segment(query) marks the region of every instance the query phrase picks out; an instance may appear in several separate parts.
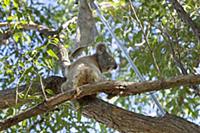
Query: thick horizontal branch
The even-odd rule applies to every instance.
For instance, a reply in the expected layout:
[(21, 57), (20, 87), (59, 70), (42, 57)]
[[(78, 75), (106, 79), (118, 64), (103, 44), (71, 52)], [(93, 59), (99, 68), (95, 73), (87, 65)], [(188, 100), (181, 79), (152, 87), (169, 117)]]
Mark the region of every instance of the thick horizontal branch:
[(55, 96), (50, 98), (46, 101), (28, 110), (27, 111), (13, 117), (0, 122), (0, 129), (2, 130), (16, 124), (21, 121), (36, 115), (42, 114), (53, 109), (55, 106), (68, 100), (76, 99), (81, 98), (85, 96), (95, 94), (98, 92), (102, 91), (114, 94), (127, 95), (136, 94), (157, 90), (166, 89), (171, 87), (183, 85), (200, 84), (200, 75), (189, 75), (187, 76), (182, 76), (169, 80), (145, 82), (138, 83), (130, 82), (110, 81), (106, 81), (82, 86), (76, 90), (77, 89), (73, 89), (67, 92), (61, 93)]
[(191, 27), (194, 34), (199, 42), (200, 42), (200, 29), (194, 21), (190, 18), (189, 14), (187, 14), (183, 7), (181, 5), (177, 0), (170, 0), (170, 1), (172, 4), (174, 8), (177, 12), (180, 17), (187, 25)]
[(97, 92), (105, 92), (109, 94), (118, 95), (123, 96), (134, 95), (147, 92), (154, 91), (162, 90), (175, 87), (178, 86), (185, 85), (189, 85), (200, 84), (200, 75), (188, 75), (186, 76), (181, 76), (168, 80), (149, 81), (136, 83), (137, 82), (133, 82), (115, 81), (107, 81), (90, 84), (82, 86), (78, 89), (81, 90), (77, 93), (81, 93), (79, 95), (81, 98), (82, 93), (85, 94), (87, 93), (89, 95), (94, 94)]
[[(167, 80), (149, 81), (136, 83), (136, 82), (113, 81), (104, 81), (96, 83), (86, 85), (82, 86), (76, 90), (79, 90), (77, 97), (82, 97), (86, 95), (89, 95), (94, 94), (98, 92), (104, 92), (109, 94), (116, 95), (125, 96), (138, 94), (146, 92), (155, 91), (171, 88), (176, 86), (200, 84), (200, 75), (189, 75), (185, 76), (180, 76), (173, 79)], [(9, 90), (4, 90), (0, 91), (0, 109), (6, 108), (15, 105), (15, 96), (16, 98), (15, 89), (7, 89)], [(55, 94), (58, 94), (60, 91), (60, 87), (62, 83), (63, 83), (65, 79), (60, 77), (50, 77), (46, 79), (45, 78), (44, 83), (45, 89), (52, 89)], [(37, 81), (32, 84), (29, 94), (32, 95), (37, 93), (37, 95), (42, 95), (41, 90), (41, 86), (39, 81)], [(29, 86), (30, 85), (27, 85), (19, 87), (19, 91), (22, 92), (26, 90)], [(17, 102), (23, 102), (23, 98)], [(74, 88), (73, 92), (75, 95), (76, 91)]]

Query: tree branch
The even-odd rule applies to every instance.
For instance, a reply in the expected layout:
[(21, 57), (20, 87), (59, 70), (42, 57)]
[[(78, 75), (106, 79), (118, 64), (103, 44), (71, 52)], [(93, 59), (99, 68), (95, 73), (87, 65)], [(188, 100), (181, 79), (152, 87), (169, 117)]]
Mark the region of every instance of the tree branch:
[[(200, 82), (200, 75), (189, 75), (185, 76), (180, 76), (173, 79), (168, 80), (148, 81), (136, 83), (134, 82), (114, 81), (107, 81), (99, 82), (91, 84), (84, 85), (77, 89), (79, 94), (78, 95), (79, 98), (84, 96), (86, 95), (90, 95), (94, 94), (98, 92), (103, 92), (114, 95), (126, 96), (130, 95), (134, 95), (147, 92), (154, 91), (162, 90), (170, 88), (177, 86), (186, 85), (190, 85), (199, 84)], [(10, 107), (15, 105), (15, 90), (14, 88), (12, 89), (4, 90), (0, 91), (0, 109)], [(65, 79), (60, 77), (51, 77), (44, 80), (44, 85), (46, 89), (52, 89), (55, 94), (61, 93), (60, 92), (60, 88), (61, 84), (65, 81)], [(38, 80), (34, 82), (30, 90), (29, 94), (32, 95), (36, 93), (39, 95), (42, 95), (41, 90), (41, 86)], [(27, 85), (19, 87), (19, 92), (21, 92), (25, 91), (27, 87), (29, 87), (30, 86)], [(21, 102), (25, 99), (22, 99), (18, 101)], [(75, 88), (73, 93), (77, 93), (76, 92)]]
[[(181, 60), (176, 55), (176, 51), (174, 49), (173, 41), (174, 43), (173, 39), (172, 35), (171, 37), (167, 30), (163, 28), (159, 28), (162, 32), (167, 38), (169, 43), (166, 43), (169, 45), (172, 56), (176, 65), (181, 71), (182, 74), (184, 75), (188, 75), (188, 73)], [(200, 96), (200, 91), (198, 87), (194, 85), (191, 85), (191, 87), (194, 91), (196, 95)]]
[(168, 29), (163, 28), (163, 26), (160, 28), (158, 28), (162, 31), (164, 39), (166, 36), (167, 38), (169, 43), (166, 44), (169, 45), (170, 51), (176, 65), (181, 71), (182, 74), (184, 75), (188, 75), (187, 71), (184, 66), (180, 59), (180, 57), (179, 59), (176, 55), (176, 49), (175, 51), (173, 43), (175, 42), (173, 37), (171, 36), (167, 30)]
[(88, 117), (96, 120), (101, 123), (102, 123), (111, 128), (118, 130), (119, 132), (126, 133), (140, 133), (138, 132), (145, 133), (188, 133), (190, 132), (195, 133), (199, 133), (200, 129), (200, 127), (179, 117), (168, 114), (161, 118), (161, 117), (157, 118), (157, 117), (144, 116), (144, 115), (128, 111), (110, 104), (99, 99), (93, 99), (93, 100), (88, 102), (88, 103), (83, 104), (82, 113)]
[(186, 12), (184, 9), (177, 0), (170, 0), (170, 1), (174, 8), (177, 12), (180, 17), (187, 25), (191, 27), (194, 34), (199, 42), (200, 42), (200, 30), (199, 28)]
[(195, 75), (197, 76), (191, 75), (187, 75), (189, 76), (182, 76), (169, 80), (143, 82), (139, 83), (130, 82), (116, 81), (107, 81), (84, 85), (76, 89), (71, 89), (70, 91), (58, 94), (58, 95), (52, 97), (40, 104), (24, 112), (13, 117), (0, 122), (0, 130), (6, 129), (7, 128), (18, 123), (19, 122), (36, 115), (42, 114), (48, 111), (51, 111), (55, 106), (60, 104), (68, 100), (79, 99), (85, 96), (95, 94), (98, 92), (103, 92), (121, 95), (124, 96), (146, 92), (157, 90), (165, 89), (177, 86), (184, 85), (199, 84), (200, 82), (200, 75)]
[[(158, 64), (157, 59), (156, 59), (154, 50), (152, 49), (150, 44), (149, 42), (149, 38), (148, 40), (149, 36), (148, 31), (146, 33), (145, 29), (140, 20), (137, 13), (136, 12), (131, 0), (129, 0), (130, 8), (131, 6), (131, 11), (135, 18), (135, 19), (139, 26), (139, 28), (141, 28), (142, 33), (144, 37), (145, 43), (146, 43), (148, 48), (150, 52), (151, 57), (153, 61), (153, 63), (157, 72), (158, 72), (159, 76), (161, 76), (160, 68)], [(133, 17), (131, 17), (132, 21), (134, 20)], [(149, 29), (147, 28), (146, 28), (147, 30)]]
[(64, 76), (66, 71), (67, 71), (68, 67), (71, 63), (70, 62), (68, 52), (69, 54), (68, 49), (65, 48), (64, 45), (63, 46), (60, 42), (57, 46), (59, 53), (58, 54), (59, 60), (61, 64), (62, 68), (62, 72)]
[[(16, 92), (15, 88), (9, 88), (11, 89), (1, 90), (0, 93), (0, 109), (2, 109), (14, 106), (16, 105)], [(52, 90), (53, 93), (56, 94), (60, 93), (60, 88), (61, 84), (65, 81), (65, 79), (57, 76), (53, 76), (43, 80), (44, 85), (45, 89), (49, 89)], [(25, 93), (30, 86), (29, 92), (28, 90), (27, 94), (32, 96), (41, 95), (42, 97), (42, 92), (41, 85), (39, 81), (34, 81), (31, 86), (27, 85), (20, 86), (18, 89), (19, 89), (19, 93)], [(26, 103), (31, 100), (27, 98), (28, 99), (19, 98), (18, 100), (18, 104), (21, 104)]]
[(79, 10), (77, 24), (76, 42), (78, 46), (78, 47), (75, 48), (71, 55), (71, 57), (76, 57), (78, 55), (89, 46), (92, 46), (98, 33), (97, 34), (97, 29), (95, 23), (95, 18), (93, 16), (92, 9), (91, 11), (90, 4), (88, 4), (94, 0), (79, 0)]
[(29, 30), (34, 30), (39, 32), (46, 36), (51, 36), (59, 33), (59, 30), (52, 29), (42, 25), (40, 25), (33, 23), (29, 23), (13, 22), (1, 22), (0, 25), (0, 29), (1, 27), (5, 27), (9, 28), (9, 30), (5, 32), (0, 35), (0, 40), (4, 40), (9, 38), (14, 32), (14, 28), (11, 27), (17, 27), (18, 29)]

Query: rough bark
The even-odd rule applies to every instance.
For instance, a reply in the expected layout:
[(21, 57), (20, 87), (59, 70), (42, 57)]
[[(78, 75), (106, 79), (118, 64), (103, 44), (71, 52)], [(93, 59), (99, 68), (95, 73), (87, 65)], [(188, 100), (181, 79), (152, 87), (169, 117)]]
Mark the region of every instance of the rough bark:
[(188, 132), (195, 133), (199, 133), (200, 129), (200, 127), (191, 123), (191, 122), (186, 121), (183, 119), (173, 115), (167, 114), (163, 117), (154, 117), (146, 116), (125, 110), (105, 102), (99, 99), (92, 99), (94, 100), (87, 103), (87, 102), (83, 104), (83, 108), (82, 110), (85, 115), (91, 118), (93, 118), (99, 122), (100, 122), (111, 128), (113, 128), (123, 133), (140, 133), (138, 132), (147, 133), (190, 133)]
[(168, 114), (161, 118), (155, 117), (146, 116), (125, 110), (105, 102), (99, 99), (93, 99), (93, 101), (88, 102), (90, 103), (85, 103), (82, 110), (83, 114), (98, 121), (99, 122), (104, 124), (109, 127), (117, 130), (123, 133), (139, 133), (137, 132), (146, 133), (199, 133), (200, 131), (200, 127), (196, 125), (181, 118)]

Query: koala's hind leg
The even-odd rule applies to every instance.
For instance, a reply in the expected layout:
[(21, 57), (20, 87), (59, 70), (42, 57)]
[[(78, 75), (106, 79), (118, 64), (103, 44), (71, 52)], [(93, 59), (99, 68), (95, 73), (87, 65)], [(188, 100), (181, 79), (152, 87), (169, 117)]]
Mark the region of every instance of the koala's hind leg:
[(77, 86), (81, 86), (86, 84), (93, 83), (97, 80), (98, 76), (94, 71), (94, 70), (89, 69), (91, 68), (84, 68), (86, 69), (82, 69), (76, 76), (77, 77), (76, 80), (75, 84), (73, 85)]
[[(80, 86), (96, 82), (100, 80), (99, 74), (92, 69), (90, 68), (85, 67), (87, 68), (81, 70), (78, 77), (80, 77), (76, 80), (77, 82), (77, 86)], [(87, 105), (87, 103), (91, 102), (92, 100), (93, 102), (94, 97), (95, 99), (97, 94), (92, 94), (94, 95), (90, 95), (80, 98), (81, 99), (77, 99), (76, 108), (77, 109), (81, 109), (81, 107)], [(79, 91), (78, 89), (77, 91)]]

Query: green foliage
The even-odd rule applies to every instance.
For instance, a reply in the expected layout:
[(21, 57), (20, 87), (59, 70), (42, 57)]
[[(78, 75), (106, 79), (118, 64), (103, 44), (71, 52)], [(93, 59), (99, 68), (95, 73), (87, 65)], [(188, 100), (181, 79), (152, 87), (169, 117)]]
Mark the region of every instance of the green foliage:
[[(121, 0), (119, 2), (108, 0), (106, 1), (98, 1), (102, 8), (103, 13), (110, 24), (114, 33), (124, 44), (132, 59), (147, 80), (166, 79), (183, 74), (176, 60), (181, 62), (185, 70), (189, 73), (196, 73), (195, 69), (199, 64), (199, 57), (200, 46), (195, 36), (192, 32), (190, 27), (182, 21), (167, 0), (140, 0), (132, 1), (136, 15), (131, 7), (129, 1)], [(59, 43), (58, 38), (48, 37), (34, 30), (24, 30), (16, 23), (28, 24), (32, 22), (52, 28), (57, 29), (66, 22), (72, 21), (69, 25), (60, 33), (60, 38), (67, 47), (74, 47), (74, 40), (76, 33), (76, 21), (73, 21), (78, 13), (78, 5), (74, 5), (74, 0), (63, 0), (51, 1), (48, 5), (39, 1), (24, 0), (20, 1), (16, 0), (0, 0), (0, 22), (15, 22), (16, 24), (9, 28), (1, 28), (0, 35), (10, 30), (13, 30), (13, 35), (6, 41), (0, 41), (0, 89), (13, 88), (25, 84), (29, 84), (34, 79), (38, 79), (40, 75), (45, 78), (51, 75), (56, 75), (61, 73), (61, 69), (59, 65), (57, 51), (53, 47)], [(109, 129), (104, 125), (99, 124), (80, 115), (80, 113), (73, 111), (70, 107), (68, 103), (59, 106), (59, 111), (50, 112), (45, 115), (31, 118), (20, 123), (7, 130), (7, 132), (43, 132), (50, 131), (55, 132), (59, 131), (74, 132), (115, 132), (111, 129)], [(199, 122), (199, 105), (200, 98), (194, 94), (194, 90), (190, 87), (180, 87), (172, 89), (158, 92), (157, 96), (164, 109), (169, 112), (193, 121)], [(106, 42), (109, 44), (113, 41), (110, 51), (114, 54), (116, 59), (120, 65), (120, 68), (114, 76), (116, 80), (134, 81), (137, 82), (139, 81), (134, 72), (130, 67), (124, 56), (118, 48), (114, 46), (115, 42), (99, 18), (95, 16), (97, 22), (97, 26), (99, 30), (99, 35), (96, 40), (98, 42)], [(141, 94), (141, 95), (126, 97), (127, 98), (120, 97), (113, 103), (129, 110), (149, 115), (154, 115), (156, 110), (155, 106), (147, 95)], [(28, 96), (25, 93), (18, 95), (25, 99), (28, 97), (34, 99), (34, 101), (21, 107), (21, 106), (0, 111), (0, 119), (5, 119), (18, 113), (35, 105), (41, 101), (41, 98)], [(184, 0), (180, 3), (188, 13), (194, 22), (200, 27), (199, 4), (198, 0)], [(46, 90), (47, 94), (53, 95), (52, 90)]]

